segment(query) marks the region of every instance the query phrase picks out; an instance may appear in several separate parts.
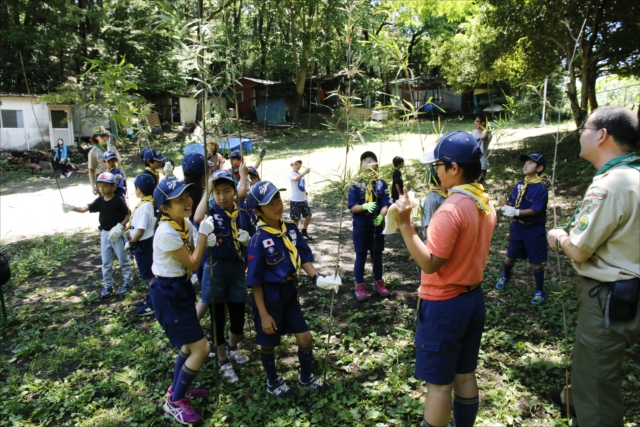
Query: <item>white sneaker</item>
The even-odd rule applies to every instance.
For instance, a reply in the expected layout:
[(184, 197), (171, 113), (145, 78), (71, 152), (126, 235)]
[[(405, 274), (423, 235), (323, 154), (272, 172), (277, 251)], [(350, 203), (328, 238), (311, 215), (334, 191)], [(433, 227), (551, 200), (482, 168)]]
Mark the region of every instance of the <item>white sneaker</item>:
[(235, 362), (241, 365), (245, 364), (249, 361), (249, 357), (242, 353), (241, 352), (238, 348), (232, 349), (228, 346), (226, 346), (226, 351), (227, 357), (231, 359)]
[(232, 384), (238, 381), (238, 379), (239, 379), (234, 370), (232, 364), (229, 362), (220, 367), (220, 371), (222, 374), (224, 379), (227, 383)]
[(67, 172), (66, 177), (70, 177), (72, 175), (72, 171), (68, 171), (70, 172)]

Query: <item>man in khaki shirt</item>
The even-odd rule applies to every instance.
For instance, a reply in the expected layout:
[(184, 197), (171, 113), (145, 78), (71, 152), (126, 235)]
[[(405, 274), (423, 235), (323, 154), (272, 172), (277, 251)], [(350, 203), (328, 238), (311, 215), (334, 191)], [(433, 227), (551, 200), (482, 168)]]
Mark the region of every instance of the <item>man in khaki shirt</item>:
[[(579, 275), (577, 286), (578, 319), (573, 357), (571, 398), (580, 426), (623, 426), (622, 374), (621, 369), (626, 350), (640, 340), (640, 316), (637, 312), (638, 301), (637, 294), (640, 283), (640, 158), (637, 153), (640, 143), (640, 130), (637, 116), (630, 109), (619, 107), (601, 107), (593, 112), (584, 125), (580, 127), (580, 156), (591, 163), (598, 170), (574, 218), (576, 222), (568, 234), (564, 229), (553, 229), (547, 234), (550, 248), (563, 251), (573, 262), (573, 266)], [(614, 281), (619, 288), (623, 286), (636, 292), (634, 317), (618, 319), (620, 312), (610, 302), (610, 290)], [(634, 302), (628, 306), (633, 310)]]
[(107, 134), (103, 126), (99, 126), (94, 129), (93, 137), (96, 142), (88, 154), (88, 174), (90, 183), (93, 193), (97, 195), (99, 194), (96, 186), (95, 179), (100, 173), (108, 171), (106, 163), (103, 160), (104, 153), (107, 149), (115, 152), (118, 159), (120, 162), (120, 156), (114, 146), (108, 145), (109, 136)]

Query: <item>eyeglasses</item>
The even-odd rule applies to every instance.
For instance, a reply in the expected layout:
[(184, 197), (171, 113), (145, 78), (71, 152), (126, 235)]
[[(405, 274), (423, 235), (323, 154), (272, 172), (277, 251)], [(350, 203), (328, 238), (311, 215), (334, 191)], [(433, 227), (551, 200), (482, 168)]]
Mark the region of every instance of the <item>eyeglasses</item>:
[(436, 169), (440, 166), (442, 166), (446, 164), (443, 162), (439, 162), (441, 163), (433, 163), (434, 170), (435, 169)]
[(597, 128), (592, 128), (584, 126), (581, 126), (577, 128), (577, 131), (579, 135), (582, 135), (585, 130), (593, 130), (595, 131), (599, 129)]

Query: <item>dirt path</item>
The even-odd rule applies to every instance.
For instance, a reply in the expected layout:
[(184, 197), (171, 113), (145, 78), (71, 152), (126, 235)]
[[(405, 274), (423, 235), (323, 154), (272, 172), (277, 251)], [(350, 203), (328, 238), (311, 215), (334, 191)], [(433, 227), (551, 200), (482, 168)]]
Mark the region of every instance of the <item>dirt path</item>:
[[(97, 231), (98, 221), (98, 214), (63, 213), (60, 206), (62, 202), (61, 195), (52, 179), (44, 179), (33, 183), (19, 183), (3, 187), (0, 193), (0, 243), (5, 244), (25, 239), (62, 232), (68, 233), (80, 231)], [(435, 137), (430, 135), (421, 143), (419, 135), (401, 134), (382, 144), (378, 141), (357, 145), (349, 155), (348, 166), (355, 170), (358, 166), (360, 153), (370, 150), (377, 154), (383, 164), (390, 163), (392, 158), (399, 155), (407, 159), (417, 159), (436, 142)], [(327, 180), (335, 179), (344, 162), (344, 148), (329, 148), (302, 154), (304, 167), (311, 167), (312, 172), (308, 177), (308, 188), (311, 194), (320, 190), (327, 184)], [(80, 175), (59, 181), (64, 202), (80, 206), (89, 203), (95, 197), (90, 190), (87, 175)], [(289, 188), (288, 177), (290, 156), (274, 154), (266, 157), (261, 168), (261, 176), (282, 188)], [(505, 148), (527, 137), (556, 132), (556, 127), (549, 126), (545, 128), (521, 129), (503, 138), (496, 144), (492, 144), (492, 148)], [(129, 194), (130, 206), (138, 202), (133, 189), (133, 179), (129, 178)], [(256, 155), (247, 157), (249, 165), (256, 160)], [(182, 177), (181, 171), (178, 167), (175, 175)], [(313, 223), (318, 223), (321, 218), (316, 218)], [(283, 197), (288, 200), (288, 192)]]

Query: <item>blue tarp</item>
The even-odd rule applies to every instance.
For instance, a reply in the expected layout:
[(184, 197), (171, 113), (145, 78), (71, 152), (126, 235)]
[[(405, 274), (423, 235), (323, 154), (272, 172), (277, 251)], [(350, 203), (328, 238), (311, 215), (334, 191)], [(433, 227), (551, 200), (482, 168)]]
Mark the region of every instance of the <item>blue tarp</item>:
[[(275, 98), (273, 99), (268, 99), (266, 103), (265, 100), (259, 100), (257, 106), (257, 124), (261, 125), (265, 125), (265, 117), (266, 119), (266, 124), (274, 126), (284, 124), (286, 115), (286, 103), (285, 98)], [(264, 115), (266, 110), (266, 116)]]
[(183, 151), (183, 155), (185, 156), (194, 152), (198, 154), (204, 155), (204, 147), (202, 144), (194, 143), (186, 146)]
[(242, 138), (242, 140), (239, 137), (229, 138), (226, 140), (220, 142), (220, 150), (228, 150), (230, 151), (239, 148), (242, 141), (242, 150), (250, 152), (252, 151), (252, 140), (248, 138)]

